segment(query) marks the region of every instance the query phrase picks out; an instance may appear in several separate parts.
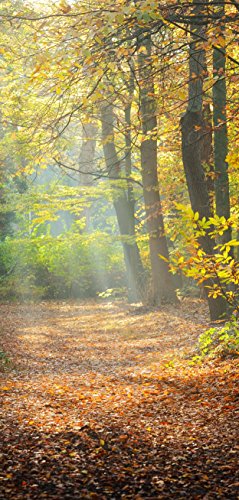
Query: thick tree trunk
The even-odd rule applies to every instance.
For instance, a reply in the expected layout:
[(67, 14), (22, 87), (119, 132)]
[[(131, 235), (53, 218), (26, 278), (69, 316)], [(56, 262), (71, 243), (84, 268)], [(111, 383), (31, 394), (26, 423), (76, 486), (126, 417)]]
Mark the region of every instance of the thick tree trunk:
[(206, 176), (207, 188), (209, 194), (210, 200), (210, 205), (211, 211), (213, 214), (215, 201), (214, 176), (213, 152), (212, 135), (212, 114), (210, 109), (210, 105), (208, 103), (203, 105), (203, 142), (201, 151), (202, 153), (202, 160), (203, 168), (205, 172)]
[[(143, 289), (144, 271), (135, 237), (134, 212), (132, 204), (132, 200), (129, 200), (125, 189), (112, 183), (114, 193), (113, 198), (113, 202), (116, 214), (122, 242), (128, 282), (128, 294), (130, 302), (143, 299)], [(109, 179), (114, 180), (120, 179), (120, 165), (114, 141), (114, 125), (113, 106), (109, 103), (102, 106), (101, 112), (102, 132), (103, 147), (106, 165), (109, 177)]]
[[(207, 188), (207, 183), (204, 170), (201, 163), (201, 144), (203, 140), (201, 133), (198, 129), (203, 130), (201, 129), (202, 119), (199, 112), (187, 111), (181, 121), (182, 129), (182, 145), (183, 161), (189, 194), (192, 210), (199, 213), (200, 218), (204, 217), (208, 218), (211, 214), (210, 203), (210, 197)], [(209, 288), (215, 283), (219, 284), (215, 278), (214, 283), (210, 280), (206, 280), (204, 283), (204, 290), (207, 298), (211, 320), (218, 320), (222, 315), (226, 313), (226, 303), (222, 297), (213, 298), (208, 296), (209, 292)], [(202, 248), (207, 255), (213, 255), (215, 242), (214, 242), (207, 233), (206, 235), (200, 238), (199, 242)]]
[[(205, 141), (204, 137), (205, 131), (205, 123), (203, 115), (203, 81), (206, 69), (205, 66), (205, 50), (201, 44), (201, 36), (204, 36), (205, 27), (196, 25), (191, 28), (193, 32), (190, 45), (189, 64), (189, 98), (187, 111), (181, 120), (182, 136), (182, 152), (184, 168), (189, 194), (192, 210), (199, 213), (200, 218), (205, 217), (208, 219), (211, 215), (211, 206), (207, 180), (203, 166), (203, 161), (205, 157)], [(226, 313), (226, 303), (222, 297), (213, 298), (209, 297), (209, 287), (213, 285), (212, 279), (204, 282), (204, 288), (209, 307), (211, 319), (216, 320)], [(207, 233), (205, 236), (201, 237), (199, 242), (206, 254), (213, 255), (214, 251), (214, 242)], [(195, 14), (202, 14), (203, 10), (202, 5), (195, 2)], [(216, 277), (214, 283), (218, 284)]]
[(157, 132), (156, 101), (154, 95), (154, 87), (151, 57), (151, 40), (150, 35), (145, 36), (143, 34), (138, 41), (139, 48), (138, 57), (140, 104), (140, 113), (143, 138), (141, 145), (141, 162), (143, 189), (147, 224), (149, 235), (149, 241), (153, 288), (152, 293), (152, 302), (158, 305), (164, 302), (176, 302), (177, 300), (173, 283), (173, 279), (169, 269), (169, 255), (165, 233), (161, 202), (159, 191), (159, 187), (157, 169)]
[[(219, 217), (224, 216), (227, 220), (230, 216), (230, 196), (229, 189), (228, 166), (226, 159), (228, 152), (228, 139), (226, 117), (226, 112), (227, 96), (225, 71), (226, 63), (226, 51), (222, 48), (219, 52), (215, 46), (213, 53), (213, 73), (214, 77), (213, 94), (213, 113), (214, 135), (214, 154), (215, 176), (215, 186), (216, 208), (216, 212)], [(224, 27), (225, 5), (223, 0), (219, 6), (217, 1), (215, 4), (214, 9), (220, 17), (220, 21), (216, 29), (216, 36), (220, 36), (221, 39), (225, 39), (224, 34)], [(222, 236), (221, 241), (224, 243), (231, 240), (231, 227)]]

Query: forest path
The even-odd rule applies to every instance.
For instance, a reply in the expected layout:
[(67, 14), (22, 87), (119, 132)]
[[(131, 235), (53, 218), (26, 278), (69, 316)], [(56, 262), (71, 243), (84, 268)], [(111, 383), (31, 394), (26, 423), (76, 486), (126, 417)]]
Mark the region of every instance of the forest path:
[(1, 398), (2, 432), (0, 458), (3, 464), (0, 491), (0, 500), (35, 499), (70, 499), (93, 498), (99, 499), (202, 498), (238, 498), (239, 477), (236, 478), (238, 451), (238, 362), (233, 360), (209, 364), (203, 367), (191, 366), (180, 355), (191, 347), (200, 333), (205, 330), (208, 319), (202, 301), (186, 301), (178, 308), (168, 306), (159, 311), (137, 308), (121, 303), (74, 302), (42, 303), (34, 305), (9, 304), (0, 306), (2, 343), (13, 359), (15, 368), (2, 374)]

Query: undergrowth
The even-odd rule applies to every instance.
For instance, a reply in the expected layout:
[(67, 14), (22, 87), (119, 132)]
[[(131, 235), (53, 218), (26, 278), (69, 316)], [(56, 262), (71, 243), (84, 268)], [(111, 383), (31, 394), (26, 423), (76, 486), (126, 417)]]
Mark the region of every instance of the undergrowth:
[(0, 348), (0, 371), (2, 371), (7, 367), (10, 365), (10, 360), (6, 353)]
[(206, 359), (235, 357), (239, 356), (239, 325), (237, 320), (238, 319), (234, 318), (227, 322), (222, 326), (218, 326), (210, 328), (200, 335), (198, 342), (197, 349), (197, 355), (193, 357), (193, 362), (202, 361)]

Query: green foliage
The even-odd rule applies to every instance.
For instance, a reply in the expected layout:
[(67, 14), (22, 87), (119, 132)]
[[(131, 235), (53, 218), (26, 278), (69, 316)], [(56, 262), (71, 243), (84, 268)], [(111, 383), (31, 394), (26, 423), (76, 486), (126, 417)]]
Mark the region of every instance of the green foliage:
[[(44, 278), (45, 271), (44, 267), (40, 264), (38, 256), (37, 247), (31, 239), (27, 239), (6, 238), (6, 240), (0, 243), (0, 261), (5, 272), (2, 271), (0, 286), (0, 294), (2, 299), (25, 299), (30, 298), (35, 299), (44, 296), (46, 285)], [(41, 275), (41, 286), (38, 282), (37, 277)]]
[(79, 234), (71, 230), (57, 237), (49, 235), (42, 235), (38, 237), (18, 238), (8, 238), (0, 244), (0, 261), (2, 265), (2, 275), (0, 285), (0, 296), (5, 299), (24, 299), (59, 298), (96, 296), (96, 294), (105, 290), (111, 285), (118, 287), (123, 285), (124, 280), (122, 251), (119, 242), (113, 240), (109, 234), (98, 231), (92, 234)]
[[(231, 312), (238, 311), (239, 283), (239, 263), (236, 259), (235, 254), (235, 249), (239, 246), (239, 242), (235, 237), (225, 243), (222, 240), (224, 234), (230, 226), (234, 232), (238, 226), (238, 216), (235, 215), (227, 220), (223, 217), (210, 217), (207, 221), (205, 217), (200, 220), (198, 212), (194, 213), (190, 208), (177, 204), (177, 209), (180, 210), (184, 228), (180, 235), (184, 245), (178, 247), (172, 256), (172, 271), (175, 272), (179, 269), (188, 277), (196, 281), (200, 286), (204, 286), (207, 290), (208, 296), (215, 299), (221, 295), (226, 301)], [(201, 237), (211, 238), (214, 243), (214, 249), (212, 254), (207, 253), (201, 249)]]
[(200, 354), (200, 356), (195, 357), (194, 360), (201, 359), (208, 357), (213, 358), (218, 357), (239, 356), (239, 327), (238, 322), (235, 318), (230, 321), (226, 323), (222, 328), (221, 326), (211, 328), (203, 333), (199, 338), (198, 347)]
[(3, 370), (7, 368), (10, 364), (10, 360), (6, 353), (0, 348), (0, 370)]
[[(0, 241), (0, 295), (2, 299), (32, 300), (53, 298), (54, 299), (95, 296), (111, 287), (117, 288), (124, 286), (123, 255), (121, 244), (114, 225), (115, 221), (106, 221), (106, 217), (110, 212), (105, 213), (106, 206), (98, 188), (73, 187), (58, 183), (57, 190), (53, 181), (47, 185), (34, 185), (23, 193), (14, 192), (14, 197), (10, 189), (6, 189), (6, 209), (10, 209), (16, 214), (12, 233)], [(84, 212), (88, 207), (91, 211), (91, 227), (86, 231), (86, 218)], [(93, 215), (97, 212), (97, 218)]]
[(102, 292), (99, 292), (98, 295), (101, 298), (105, 299), (114, 298), (122, 296), (122, 297), (127, 295), (127, 291), (125, 287), (121, 287), (123, 288), (110, 288)]

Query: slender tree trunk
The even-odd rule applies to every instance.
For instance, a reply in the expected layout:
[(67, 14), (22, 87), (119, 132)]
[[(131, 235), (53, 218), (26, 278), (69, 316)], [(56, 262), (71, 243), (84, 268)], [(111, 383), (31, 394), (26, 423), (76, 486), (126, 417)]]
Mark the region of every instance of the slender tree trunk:
[[(116, 214), (122, 242), (128, 282), (128, 293), (130, 301), (137, 301), (142, 299), (142, 287), (144, 271), (139, 252), (138, 247), (135, 241), (134, 222), (134, 213), (132, 201), (128, 199), (126, 191), (123, 187), (117, 186), (112, 181), (112, 186), (114, 191), (113, 202)], [(102, 135), (104, 155), (110, 181), (120, 179), (120, 165), (114, 141), (114, 121), (113, 108), (112, 104), (104, 104), (101, 109)]]
[[(205, 27), (200, 25), (193, 25), (191, 29), (193, 33), (191, 39), (189, 57), (189, 75), (188, 98), (188, 108), (181, 120), (182, 134), (182, 152), (184, 168), (189, 194), (192, 210), (199, 213), (200, 218), (205, 217), (208, 219), (211, 215), (211, 206), (207, 180), (203, 166), (205, 139), (204, 141), (205, 125), (203, 114), (203, 82), (206, 69), (205, 64), (205, 50), (202, 46), (200, 37), (205, 35)], [(226, 313), (226, 304), (222, 296), (215, 299), (208, 296), (209, 291), (208, 287), (213, 285), (212, 280), (204, 282), (204, 288), (209, 307), (211, 319), (216, 320)], [(213, 255), (214, 251), (214, 242), (207, 233), (199, 241), (206, 254)], [(203, 5), (194, 0), (195, 5), (194, 10), (195, 16), (203, 13)], [(216, 277), (214, 282), (218, 284)]]
[[(134, 241), (136, 237), (135, 226), (135, 201), (134, 190), (130, 179), (132, 174), (132, 161), (131, 150), (132, 146), (131, 135), (131, 111), (132, 101), (130, 101), (125, 109), (125, 119), (126, 123), (125, 140), (125, 172), (127, 180), (127, 203), (129, 214), (128, 224), (130, 225), (128, 230)], [(133, 274), (135, 275), (137, 284), (137, 289), (141, 292), (136, 294), (143, 300), (145, 299), (145, 295), (147, 290), (147, 284), (146, 273), (143, 267), (138, 247), (136, 244), (132, 246), (128, 249), (128, 253), (130, 262), (130, 268), (134, 269)]]
[(169, 270), (169, 255), (165, 233), (161, 202), (159, 191), (159, 187), (157, 169), (157, 132), (156, 101), (154, 95), (154, 86), (151, 56), (151, 40), (150, 35), (145, 36), (141, 35), (138, 44), (139, 47), (138, 56), (140, 104), (141, 128), (142, 126), (143, 139), (141, 143), (141, 162), (143, 189), (147, 224), (149, 235), (149, 241), (153, 288), (152, 293), (152, 302), (158, 305), (164, 302), (177, 302), (172, 275)]
[[(80, 185), (89, 186), (92, 181), (92, 177), (90, 174), (94, 169), (94, 164), (96, 145), (97, 126), (93, 123), (87, 123), (83, 125), (83, 132), (82, 143), (79, 158), (79, 181)], [(86, 207), (80, 217), (85, 217), (86, 221), (86, 225), (85, 227), (86, 231), (90, 231), (90, 207)]]
[(130, 179), (132, 172), (131, 145), (132, 147), (131, 136), (131, 102), (125, 107), (125, 120), (126, 124), (125, 139), (125, 172), (127, 179), (128, 190), (127, 196), (129, 209), (131, 214), (130, 221), (132, 224), (131, 231), (132, 235), (135, 235), (135, 219), (134, 215), (135, 209), (135, 203), (134, 192), (132, 182)]
[[(226, 112), (227, 96), (225, 71), (226, 65), (226, 53), (223, 47), (219, 52), (215, 46), (213, 53), (213, 72), (214, 76), (213, 95), (213, 113), (214, 135), (214, 154), (215, 176), (215, 186), (216, 208), (216, 214), (220, 217), (224, 216), (227, 220), (230, 216), (230, 196), (229, 189), (228, 166), (226, 159), (228, 152), (228, 139), (226, 117)], [(225, 37), (224, 33), (225, 29), (224, 23), (225, 9), (225, 4), (224, 0), (221, 1), (220, 5), (214, 0), (214, 10), (220, 17), (219, 23), (216, 29), (216, 36), (225, 41)], [(231, 240), (231, 227), (222, 236), (221, 241), (224, 243)]]

